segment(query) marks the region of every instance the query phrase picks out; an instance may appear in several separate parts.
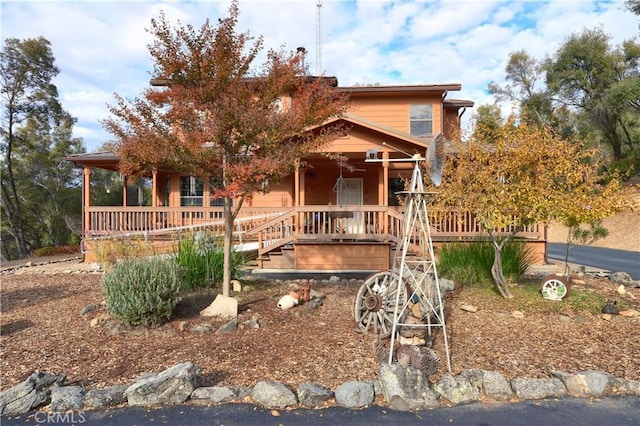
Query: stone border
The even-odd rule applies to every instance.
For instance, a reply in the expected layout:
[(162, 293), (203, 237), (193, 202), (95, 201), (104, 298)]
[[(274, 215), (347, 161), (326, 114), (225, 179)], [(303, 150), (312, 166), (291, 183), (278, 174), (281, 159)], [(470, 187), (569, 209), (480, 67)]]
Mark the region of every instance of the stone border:
[(65, 377), (36, 372), (23, 382), (0, 393), (0, 414), (4, 416), (23, 414), (49, 405), (52, 412), (64, 412), (107, 408), (125, 404), (129, 406), (154, 406), (192, 403), (210, 405), (249, 401), (269, 409), (300, 408), (320, 408), (332, 403), (351, 409), (360, 409), (372, 405), (378, 396), (382, 396), (390, 409), (401, 411), (430, 409), (478, 401), (510, 402), (567, 396), (582, 397), (595, 397), (625, 395), (640, 396), (640, 381), (617, 378), (605, 372), (591, 370), (577, 373), (555, 372), (548, 378), (515, 378), (508, 381), (500, 373), (472, 369), (463, 371), (458, 375), (444, 374), (432, 385), (419, 370), (394, 364), (384, 364), (380, 367), (379, 379), (368, 381), (348, 381), (331, 390), (311, 382), (302, 383), (293, 391), (280, 382), (262, 381), (251, 387), (216, 386), (210, 387), (198, 387), (202, 370), (191, 362), (183, 362), (158, 373), (145, 374), (128, 386), (114, 386), (103, 389), (86, 391), (82, 386), (64, 386)]

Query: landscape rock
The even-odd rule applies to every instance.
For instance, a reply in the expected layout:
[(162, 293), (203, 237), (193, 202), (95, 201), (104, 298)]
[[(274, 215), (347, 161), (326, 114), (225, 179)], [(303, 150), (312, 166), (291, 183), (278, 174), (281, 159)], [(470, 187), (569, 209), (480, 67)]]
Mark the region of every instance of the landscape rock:
[(83, 316), (88, 314), (96, 310), (100, 309), (103, 305), (102, 303), (92, 303), (86, 306), (85, 306), (81, 312), (82, 317)]
[(26, 380), (15, 386), (5, 390), (0, 393), (0, 415), (13, 415), (22, 414), (49, 402), (52, 388), (62, 386), (66, 379), (66, 375), (56, 375), (41, 372), (31, 374)]
[(300, 403), (308, 407), (318, 407), (323, 405), (323, 403), (332, 398), (334, 395), (332, 391), (322, 386), (310, 382), (306, 382), (299, 385), (297, 389), (297, 398)]
[(197, 388), (191, 393), (190, 398), (192, 400), (204, 400), (217, 404), (229, 402), (238, 398), (238, 392), (234, 388), (226, 386), (214, 386), (212, 387), (201, 387)]
[(237, 319), (234, 319), (224, 324), (217, 330), (215, 334), (221, 334), (234, 332), (237, 330), (238, 322), (237, 324)]
[(298, 401), (294, 393), (283, 384), (278, 382), (268, 381), (260, 381), (254, 387), (251, 396), (253, 400), (269, 408), (284, 408), (290, 406), (296, 405)]
[(474, 313), (478, 311), (478, 309), (476, 306), (469, 304), (464, 304), (460, 306), (460, 309), (467, 312)]
[(469, 373), (469, 374), (454, 376), (450, 374), (445, 374), (439, 378), (433, 386), (433, 390), (437, 392), (453, 404), (458, 404), (476, 401), (481, 397), (481, 382), (478, 381), (478, 375)]
[(606, 392), (608, 393), (623, 394), (635, 395), (640, 396), (640, 380), (629, 380), (621, 378), (610, 378), (609, 383), (609, 387)]
[(51, 390), (51, 410), (54, 412), (65, 412), (83, 409), (84, 405), (83, 399), (84, 395), (84, 389), (80, 386), (65, 386), (63, 387), (53, 387)]
[(195, 332), (203, 334), (210, 333), (214, 331), (214, 326), (208, 323), (203, 323), (201, 324), (197, 324), (191, 329)]
[(128, 386), (121, 385), (119, 386), (113, 386), (102, 389), (89, 390), (89, 391), (85, 393), (83, 402), (85, 407), (92, 408), (103, 408), (115, 406), (123, 403), (127, 400), (124, 394)]
[(513, 395), (513, 392), (509, 383), (503, 375), (497, 372), (483, 370), (481, 371), (482, 377), (482, 386), (484, 395), (494, 400), (501, 401), (507, 401), (511, 399)]
[(338, 386), (335, 391), (335, 396), (336, 402), (342, 406), (349, 408), (360, 408), (368, 406), (373, 402), (375, 397), (373, 385), (371, 383), (355, 381), (349, 381)]
[(637, 284), (629, 274), (625, 272), (613, 272), (609, 277), (610, 281), (616, 284), (621, 284), (627, 287), (635, 287)]
[(136, 406), (143, 405), (166, 404), (177, 404), (185, 402), (195, 388), (201, 374), (201, 369), (190, 362), (184, 362), (173, 366), (159, 373), (149, 374), (140, 378), (132, 385), (126, 389), (125, 394), (129, 405)]
[(574, 396), (583, 397), (602, 396), (609, 386), (610, 374), (600, 371), (589, 370), (587, 371), (574, 374), (563, 372), (552, 372), (551, 374), (555, 377), (559, 378), (564, 384), (568, 393)]
[(429, 388), (429, 383), (420, 370), (409, 367), (403, 367), (398, 364), (387, 364), (385, 363), (381, 365), (379, 372), (379, 380), (381, 391), (388, 403), (397, 410), (416, 409), (422, 409), (434, 407), (439, 405), (438, 398), (438, 394)]
[(259, 321), (257, 317), (252, 317), (252, 318), (243, 322), (243, 325), (251, 329), (256, 329), (260, 328), (260, 326)]
[(549, 397), (553, 397), (565, 395), (567, 391), (562, 381), (557, 378), (541, 378), (537, 379), (527, 378), (515, 378), (511, 380), (511, 386), (518, 398), (526, 400), (529, 399), (540, 399)]
[(454, 281), (451, 280), (446, 278), (439, 278), (439, 284), (442, 291), (454, 291), (455, 287)]
[(212, 303), (200, 312), (200, 316), (214, 316), (224, 318), (237, 318), (238, 312), (238, 302), (235, 298), (222, 295), (223, 294), (218, 294)]

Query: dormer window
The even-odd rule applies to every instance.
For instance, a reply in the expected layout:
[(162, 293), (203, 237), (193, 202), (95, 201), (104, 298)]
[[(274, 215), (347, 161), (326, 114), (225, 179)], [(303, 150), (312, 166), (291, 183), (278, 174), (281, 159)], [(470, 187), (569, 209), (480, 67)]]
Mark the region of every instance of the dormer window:
[(417, 137), (427, 137), (433, 133), (433, 108), (431, 104), (415, 104), (410, 106), (410, 134)]

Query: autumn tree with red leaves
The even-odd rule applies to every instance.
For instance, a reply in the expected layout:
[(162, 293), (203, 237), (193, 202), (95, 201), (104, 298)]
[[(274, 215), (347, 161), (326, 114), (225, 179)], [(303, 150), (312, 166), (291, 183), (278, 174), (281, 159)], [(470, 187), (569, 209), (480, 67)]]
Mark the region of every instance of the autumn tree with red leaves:
[(109, 106), (113, 117), (104, 121), (105, 128), (115, 136), (121, 160), (121, 171), (128, 176), (144, 175), (159, 167), (168, 168), (208, 181), (214, 179), (221, 183), (212, 196), (224, 199), (224, 264), (223, 295), (229, 297), (234, 222), (243, 203), (254, 194), (269, 191), (269, 185), (290, 174), (305, 155), (318, 150), (335, 138), (338, 128), (318, 127), (345, 112), (347, 104), (346, 95), (334, 89), (336, 79), (306, 76), (303, 57), (293, 52), (268, 50), (264, 63), (255, 68), (254, 63), (263, 49), (263, 38), (235, 32), (240, 10), (235, 0), (229, 8), (229, 17), (220, 20), (215, 28), (207, 20), (199, 30), (179, 22), (176, 27), (171, 27), (163, 13), (156, 19), (152, 19), (149, 31), (156, 39), (148, 48), (155, 62), (151, 87), (141, 97), (129, 102), (116, 94), (116, 105)]

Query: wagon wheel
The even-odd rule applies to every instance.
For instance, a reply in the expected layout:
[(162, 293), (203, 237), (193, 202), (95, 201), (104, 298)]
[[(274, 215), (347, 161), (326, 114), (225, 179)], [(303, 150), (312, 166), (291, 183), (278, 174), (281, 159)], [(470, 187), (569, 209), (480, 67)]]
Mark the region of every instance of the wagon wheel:
[[(355, 316), (356, 326), (364, 332), (372, 331), (380, 336), (380, 338), (385, 338), (391, 335), (398, 287), (398, 279), (397, 275), (389, 271), (382, 271), (370, 275), (359, 288), (355, 300), (355, 308), (354, 312)], [(405, 304), (407, 296), (406, 288), (401, 290), (400, 297), (401, 306)]]
[(560, 301), (569, 296), (571, 288), (570, 284), (568, 279), (564, 277), (554, 276), (547, 276), (543, 281), (541, 288), (541, 292), (543, 297), (547, 299), (552, 300)]

